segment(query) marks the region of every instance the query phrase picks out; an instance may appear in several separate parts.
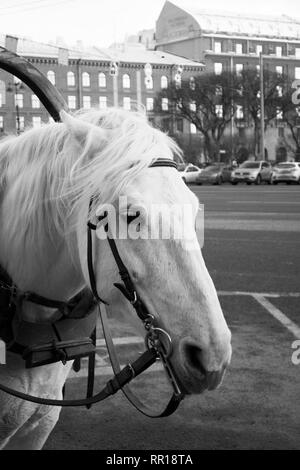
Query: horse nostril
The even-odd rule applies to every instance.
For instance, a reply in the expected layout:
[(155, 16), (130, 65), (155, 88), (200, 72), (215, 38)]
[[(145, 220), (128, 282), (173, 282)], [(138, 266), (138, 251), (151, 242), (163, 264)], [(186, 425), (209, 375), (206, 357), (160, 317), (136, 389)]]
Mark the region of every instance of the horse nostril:
[(186, 342), (183, 346), (182, 352), (185, 359), (186, 366), (188, 366), (188, 368), (201, 373), (204, 377), (207, 373), (206, 369), (203, 366), (201, 360), (202, 355), (202, 351), (199, 347), (194, 344)]

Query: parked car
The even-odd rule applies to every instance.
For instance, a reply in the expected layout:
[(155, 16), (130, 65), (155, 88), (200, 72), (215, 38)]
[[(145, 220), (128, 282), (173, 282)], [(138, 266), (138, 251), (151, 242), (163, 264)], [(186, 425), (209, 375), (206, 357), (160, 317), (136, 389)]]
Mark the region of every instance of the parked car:
[(202, 171), (198, 166), (192, 164), (188, 164), (184, 169), (179, 168), (180, 173), (183, 180), (186, 184), (195, 183), (199, 182), (196, 180)]
[(232, 173), (231, 182), (234, 186), (240, 182), (245, 182), (249, 185), (253, 183), (258, 185), (264, 181), (270, 184), (272, 179), (272, 167), (270, 163), (262, 160), (263, 161), (246, 161), (241, 164), (239, 168), (235, 169)]
[(300, 184), (300, 163), (298, 162), (283, 162), (278, 164), (273, 168), (272, 177), (272, 182), (273, 184), (277, 184), (280, 182), (285, 182), (289, 184), (293, 182), (299, 184)]
[(198, 176), (197, 180), (198, 184), (206, 183), (217, 184), (219, 185), (226, 181), (230, 181), (233, 168), (232, 166), (227, 165), (223, 163), (217, 163), (209, 166), (202, 170), (201, 174)]

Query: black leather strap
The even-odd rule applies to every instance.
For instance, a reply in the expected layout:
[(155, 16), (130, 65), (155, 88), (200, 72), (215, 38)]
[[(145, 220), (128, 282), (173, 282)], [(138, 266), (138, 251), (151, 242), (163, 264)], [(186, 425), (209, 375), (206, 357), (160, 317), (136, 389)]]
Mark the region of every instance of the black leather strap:
[(176, 169), (178, 169), (178, 165), (177, 164), (174, 160), (163, 158), (158, 158), (154, 160), (153, 160), (149, 167), (172, 167)]
[(78, 406), (88, 406), (97, 403), (114, 394), (132, 380), (133, 376), (137, 376), (154, 363), (157, 357), (156, 351), (153, 348), (152, 350), (148, 350), (143, 354), (134, 362), (123, 369), (112, 379), (108, 381), (105, 387), (97, 394), (90, 398), (70, 400), (59, 400), (37, 397), (12, 389), (0, 383), (0, 390), (11, 395), (24, 400), (43, 405), (67, 407)]

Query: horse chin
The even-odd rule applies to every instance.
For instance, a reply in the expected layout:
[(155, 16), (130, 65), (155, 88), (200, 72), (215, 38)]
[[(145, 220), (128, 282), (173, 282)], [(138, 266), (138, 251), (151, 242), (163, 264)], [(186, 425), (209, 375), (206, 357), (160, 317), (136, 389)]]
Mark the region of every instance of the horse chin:
[(186, 395), (201, 394), (206, 391), (211, 391), (217, 389), (221, 384), (226, 370), (220, 371), (212, 371), (205, 374), (193, 374), (192, 376), (184, 367), (180, 370), (177, 369), (176, 374), (177, 380), (181, 388)]
[(217, 389), (221, 385), (223, 378), (225, 374), (225, 366), (220, 370), (207, 371), (203, 369), (200, 369), (195, 367), (191, 368), (191, 365), (187, 363), (180, 353), (176, 351), (171, 359), (172, 366), (177, 380), (183, 392), (188, 395), (197, 394), (202, 394), (205, 390), (211, 391)]

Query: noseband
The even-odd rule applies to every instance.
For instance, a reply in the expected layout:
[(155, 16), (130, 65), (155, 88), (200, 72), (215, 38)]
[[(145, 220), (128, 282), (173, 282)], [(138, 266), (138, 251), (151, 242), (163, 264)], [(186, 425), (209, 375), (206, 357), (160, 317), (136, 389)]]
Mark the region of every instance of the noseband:
[[(172, 340), (169, 334), (164, 329), (160, 327), (158, 319), (151, 315), (138, 293), (131, 278), (128, 270), (121, 258), (115, 240), (107, 234), (107, 238), (112, 254), (117, 265), (122, 283), (115, 283), (114, 286), (120, 290), (135, 310), (139, 319), (143, 322), (146, 334), (145, 338), (146, 350), (138, 359), (121, 370), (108, 325), (106, 309), (107, 302), (100, 298), (97, 289), (97, 284), (93, 264), (93, 232), (98, 226), (89, 221), (87, 225), (87, 263), (91, 290), (98, 305), (103, 331), (113, 370), (114, 376), (98, 394), (84, 399), (66, 400), (45, 399), (22, 393), (0, 384), (0, 390), (22, 399), (43, 405), (62, 406), (85, 406), (89, 407), (93, 404), (103, 400), (121, 389), (130, 402), (142, 413), (150, 417), (163, 417), (168, 416), (175, 411), (186, 393), (179, 383), (170, 361), (172, 353)], [(155, 414), (135, 396), (128, 385), (131, 380), (155, 363), (157, 359), (161, 360), (173, 390), (173, 395), (163, 412)], [(148, 167), (168, 167), (177, 168), (176, 163), (170, 159), (156, 158)], [(45, 299), (36, 295), (39, 299), (32, 297), (32, 301), (45, 305)], [(89, 207), (90, 212), (93, 202), (92, 198)]]

